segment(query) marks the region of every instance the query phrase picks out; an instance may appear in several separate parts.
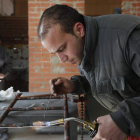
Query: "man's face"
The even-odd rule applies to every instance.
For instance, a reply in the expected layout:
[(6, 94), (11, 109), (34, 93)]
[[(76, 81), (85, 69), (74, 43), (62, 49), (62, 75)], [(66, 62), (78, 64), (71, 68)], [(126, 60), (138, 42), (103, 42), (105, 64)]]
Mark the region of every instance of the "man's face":
[[(78, 65), (82, 62), (81, 61), (83, 55), (84, 45), (84, 37), (85, 33), (84, 31), (84, 27), (81, 29), (83, 25), (75, 25), (74, 30), (75, 35), (69, 34), (63, 31), (60, 26), (59, 24), (55, 24), (57, 25), (52, 25), (54, 26), (50, 28), (48, 33), (46, 35), (43, 41), (41, 42), (44, 47), (51, 53), (56, 53), (59, 58), (61, 62), (69, 62), (69, 63)], [(79, 24), (81, 24), (80, 22)]]

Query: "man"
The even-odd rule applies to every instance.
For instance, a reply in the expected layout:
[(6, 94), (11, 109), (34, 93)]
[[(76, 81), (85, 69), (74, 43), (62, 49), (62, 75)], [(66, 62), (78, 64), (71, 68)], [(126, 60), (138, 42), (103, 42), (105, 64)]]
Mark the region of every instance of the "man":
[(40, 20), (38, 27), (38, 35), (40, 39), (43, 46), (51, 53), (56, 53), (59, 58), (62, 62), (69, 62), (78, 66), (81, 76), (73, 76), (70, 80), (61, 77), (55, 78), (50, 81), (50, 90), (54, 95), (72, 93), (76, 94), (85, 93), (92, 93), (93, 96), (99, 103), (112, 112), (111, 114), (104, 116), (98, 117), (97, 121), (99, 124), (98, 132), (92, 140), (104, 140), (102, 139), (111, 140), (125, 140), (128, 135), (140, 137), (140, 112), (139, 114), (140, 106), (140, 37), (140, 18), (136, 16), (128, 15), (110, 15), (95, 17), (90, 17), (81, 15), (77, 11), (72, 8), (65, 5), (55, 5), (45, 10)]
[[(4, 78), (10, 73), (12, 64), (11, 62), (11, 58), (10, 60), (9, 56), (2, 46), (1, 45), (2, 37), (0, 34), (0, 90), (5, 90), (5, 83)], [(6, 128), (0, 128), (0, 140), (8, 140), (9, 138), (8, 129)]]

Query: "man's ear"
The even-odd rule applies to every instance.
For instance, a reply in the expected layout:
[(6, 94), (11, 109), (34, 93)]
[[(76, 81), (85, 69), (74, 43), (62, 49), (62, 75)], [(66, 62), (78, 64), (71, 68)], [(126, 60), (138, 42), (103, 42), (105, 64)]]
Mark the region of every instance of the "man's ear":
[(85, 29), (83, 24), (79, 22), (77, 22), (74, 26), (74, 32), (77, 37), (81, 37), (81, 38), (85, 36)]

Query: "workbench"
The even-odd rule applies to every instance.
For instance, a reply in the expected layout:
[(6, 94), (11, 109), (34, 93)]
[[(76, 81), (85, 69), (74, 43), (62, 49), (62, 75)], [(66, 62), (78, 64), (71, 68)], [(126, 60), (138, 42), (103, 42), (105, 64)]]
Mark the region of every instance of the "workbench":
[[(25, 123), (39, 121), (50, 121), (59, 119), (64, 118), (64, 110), (32, 110), (30, 111), (11, 111), (2, 123), (5, 124), (21, 123)], [(42, 103), (46, 105), (48, 104), (48, 99), (38, 99), (36, 100), (21, 100), (17, 101), (13, 108), (20, 108), (24, 107), (25, 108), (30, 106), (33, 104), (35, 104), (34, 108), (35, 107), (45, 107), (41, 105), (43, 104)], [(77, 105), (78, 104), (67, 101), (68, 103), (68, 117), (77, 117), (78, 115)], [(77, 122), (71, 121), (70, 124), (70, 136), (71, 140), (77, 140)], [(49, 103), (49, 107), (60, 107), (64, 106), (64, 100), (62, 99), (50, 99)], [(45, 94), (50, 94), (45, 92), (40, 93), (30, 92), (21, 92), (24, 93), (20, 96), (27, 96)], [(0, 108), (4, 106), (8, 107), (8, 105), (12, 102), (10, 101), (1, 101), (0, 104)], [(4, 111), (0, 111), (0, 116), (3, 112)], [(68, 97), (70, 96), (72, 95), (68, 95)], [(48, 130), (49, 128), (49, 127), (47, 128)], [(41, 128), (44, 129), (46, 129), (45, 128)], [(16, 128), (19, 129), (21, 128)], [(45, 113), (45, 117), (44, 115)]]

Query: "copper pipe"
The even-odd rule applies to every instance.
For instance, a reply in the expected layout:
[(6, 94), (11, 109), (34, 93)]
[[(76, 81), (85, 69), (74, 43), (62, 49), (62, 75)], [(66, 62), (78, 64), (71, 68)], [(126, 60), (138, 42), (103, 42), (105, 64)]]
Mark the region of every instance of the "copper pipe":
[(24, 97), (38, 97), (51, 96), (55, 96), (51, 94), (39, 94), (41, 95), (37, 95), (25, 96), (21, 96)]
[[(20, 128), (25, 127), (48, 127), (47, 124), (47, 122), (39, 121), (35, 122), (25, 123), (21, 123), (7, 124), (0, 124), (0, 128), (12, 128), (16, 127)], [(61, 126), (61, 127), (64, 125), (60, 124), (58, 124), (54, 126)]]
[(62, 99), (64, 97), (58, 96), (55, 97), (55, 96), (48, 97), (50, 96), (45, 96), (40, 97), (38, 96), (36, 97), (32, 96), (33, 97), (24, 96), (26, 97), (22, 96), (24, 97), (19, 97), (18, 100), (30, 100), (43, 99)]
[[(66, 140), (70, 140), (70, 133), (69, 126), (69, 122), (68, 121), (64, 123), (64, 139)], [(67, 100), (67, 96), (68, 95), (64, 94), (64, 119), (67, 118), (68, 118), (68, 107)]]
[(47, 107), (49, 108), (41, 107), (27, 107), (25, 108), (10, 108), (10, 111), (24, 111), (37, 110), (63, 110), (65, 108), (63, 107)]
[(3, 121), (7, 116), (10, 111), (10, 108), (12, 108), (16, 102), (17, 101), (17, 97), (18, 98), (23, 94), (21, 93), (17, 94), (16, 96), (13, 100), (8, 107), (3, 113), (0, 118), (0, 123), (4, 122)]

